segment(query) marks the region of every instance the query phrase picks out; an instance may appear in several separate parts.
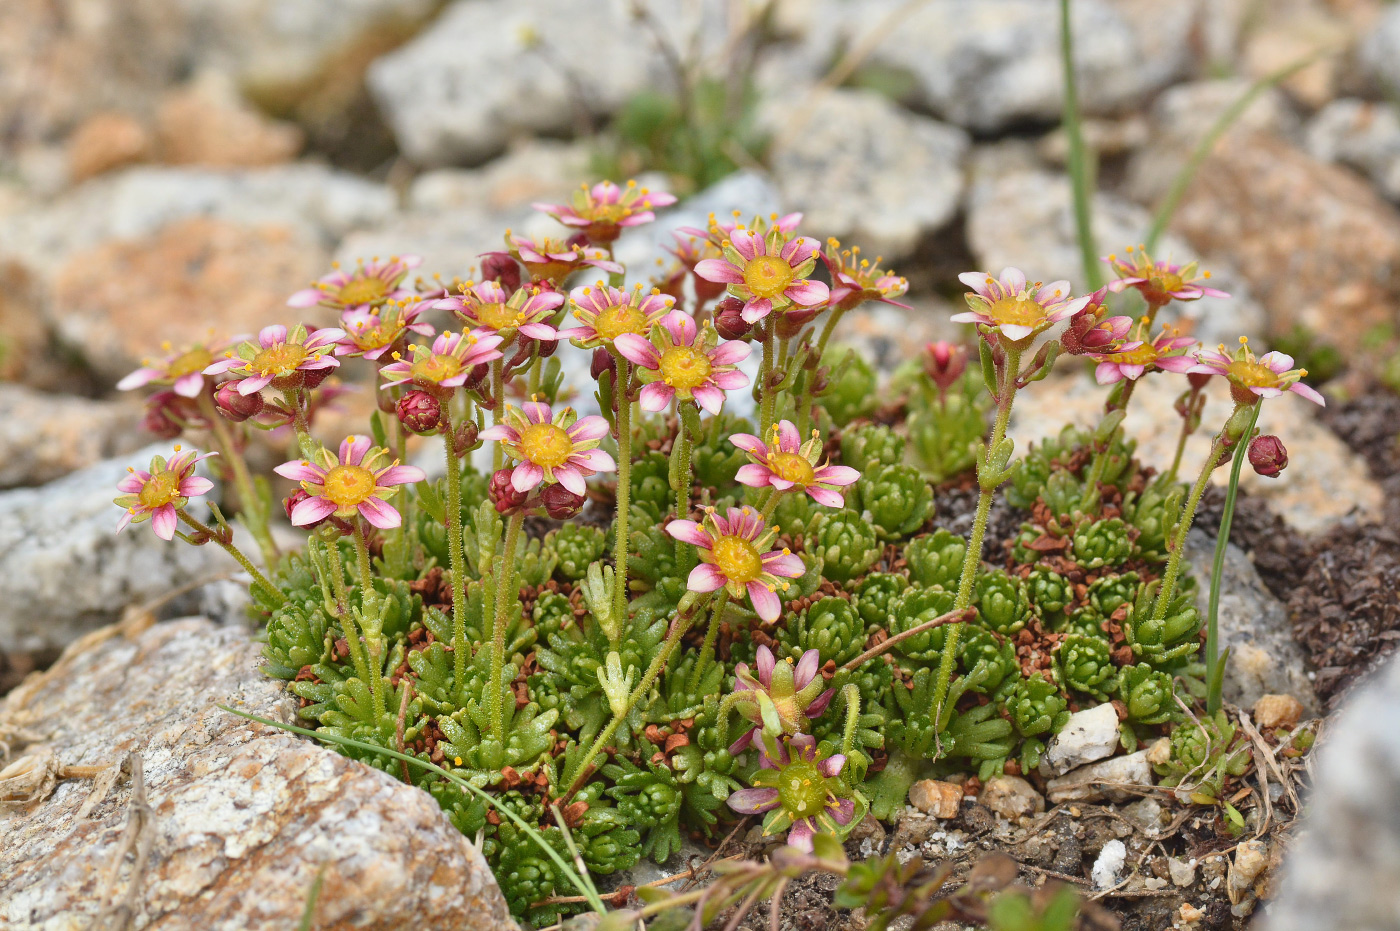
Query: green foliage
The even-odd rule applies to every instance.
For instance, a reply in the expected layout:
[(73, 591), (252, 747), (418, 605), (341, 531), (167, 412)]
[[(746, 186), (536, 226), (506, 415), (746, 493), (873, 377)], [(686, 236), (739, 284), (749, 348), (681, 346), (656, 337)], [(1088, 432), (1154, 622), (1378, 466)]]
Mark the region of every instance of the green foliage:
[(880, 550), (876, 532), (869, 522), (863, 519), (859, 512), (847, 508), (839, 511), (822, 511), (811, 522), (812, 538), (809, 542), (808, 553), (822, 560), (822, 574), (832, 581), (845, 583), (855, 578), (871, 567), (879, 557)]
[(1023, 629), (1031, 616), (1031, 607), (1025, 585), (1022, 581), (1011, 577), (1001, 570), (992, 570), (981, 575), (976, 579), (974, 602), (978, 608), (981, 622), (1003, 636), (1009, 636)]
[(860, 620), (866, 628), (883, 626), (892, 612), (894, 602), (909, 585), (908, 580), (902, 575), (890, 573), (873, 572), (868, 574), (857, 583), (853, 589), (855, 604)]
[(1067, 701), (1053, 683), (1036, 674), (1018, 681), (1007, 703), (1016, 731), (1026, 737), (1031, 737), (1058, 731), (1068, 719)]
[[(941, 588), (909, 588), (895, 602), (888, 622), (891, 635), (898, 635), (950, 612), (956, 601), (955, 593)], [(948, 625), (940, 625), (901, 640), (894, 648), (895, 655), (915, 663), (936, 664), (941, 657)]]
[(1055, 669), (1064, 688), (1091, 695), (1100, 701), (1108, 701), (1110, 691), (1116, 687), (1117, 671), (1112, 662), (1110, 644), (1101, 637), (1088, 637), (1080, 635), (1070, 635), (1062, 641), (1055, 655)]
[(1181, 786), (1190, 790), (1194, 800), (1210, 803), (1221, 798), (1227, 778), (1241, 776), (1248, 767), (1252, 755), (1247, 741), (1237, 738), (1237, 729), (1222, 710), (1213, 715), (1203, 715), (1198, 720), (1178, 725), (1171, 734), (1171, 757), (1164, 763), (1153, 765), (1162, 785), (1170, 787)]
[(547, 543), (557, 558), (557, 572), (569, 581), (580, 581), (585, 575), (589, 565), (603, 556), (608, 544), (608, 536), (601, 528), (577, 523), (567, 523), (547, 536)]
[(1127, 526), (1120, 518), (1083, 523), (1073, 536), (1073, 552), (1076, 562), (1085, 569), (1095, 569), (1119, 566), (1131, 556), (1133, 547), (1132, 537)]
[(900, 464), (904, 458), (906, 439), (888, 426), (881, 424), (866, 423), (853, 426), (841, 434), (841, 462), (864, 473), (879, 466)]
[(959, 382), (943, 396), (922, 372), (907, 400), (909, 445), (912, 459), (929, 483), (938, 484), (974, 468), (977, 448), (987, 430), (987, 416), (992, 404), (974, 370), (971, 366)]
[(869, 512), (881, 538), (887, 540), (907, 536), (922, 526), (933, 512), (932, 488), (916, 468), (900, 465), (884, 465), (864, 472), (857, 485), (862, 509)]
[(844, 598), (824, 597), (814, 602), (789, 623), (788, 627), (780, 633), (778, 639), (786, 655), (797, 661), (807, 650), (817, 650), (823, 664), (829, 661), (841, 665), (859, 655), (864, 645), (864, 625), (852, 602)]
[(831, 370), (832, 379), (827, 391), (822, 397), (822, 406), (836, 426), (843, 427), (859, 417), (867, 417), (875, 411), (878, 383), (878, 379), (873, 367), (853, 350), (829, 349), (821, 362)]
[(941, 528), (932, 533), (915, 538), (904, 546), (904, 557), (907, 562), (911, 581), (926, 587), (939, 586), (949, 589), (956, 589), (961, 577), (967, 546), (966, 541)]
[(1118, 696), (1128, 711), (1128, 720), (1136, 724), (1157, 725), (1178, 718), (1180, 714), (1175, 701), (1172, 675), (1155, 670), (1148, 664), (1140, 663), (1122, 669), (1119, 676)]

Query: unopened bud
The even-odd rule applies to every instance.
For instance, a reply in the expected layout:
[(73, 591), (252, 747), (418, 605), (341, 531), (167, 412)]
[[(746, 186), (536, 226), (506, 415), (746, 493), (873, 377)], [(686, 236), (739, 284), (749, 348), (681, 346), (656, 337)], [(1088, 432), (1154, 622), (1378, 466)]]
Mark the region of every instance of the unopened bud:
[(479, 428), (473, 420), (467, 420), (457, 428), (454, 438), (454, 451), (459, 458), (464, 457), (478, 444)]
[(609, 351), (600, 347), (594, 350), (591, 357), (590, 376), (595, 381), (599, 380), (604, 373), (615, 373), (616, 369), (615, 359)]
[(489, 491), (495, 507), (498, 512), (504, 514), (510, 514), (515, 512), (523, 506), (528, 498), (528, 493), (517, 491), (514, 487), (511, 479), (513, 468), (507, 467), (495, 471), (492, 475), (489, 485)]
[(260, 393), (256, 392), (250, 395), (243, 395), (238, 392), (236, 380), (220, 384), (215, 393), (215, 403), (219, 412), (224, 418), (236, 423), (245, 421), (261, 412), (265, 403)]
[(1187, 374), (1187, 379), (1190, 386), (1198, 391), (1204, 389), (1212, 376), (1212, 373), (1200, 372), (1191, 372)]
[(944, 392), (958, 381), (966, 369), (967, 355), (965, 348), (945, 341), (926, 343), (923, 361), (923, 366), (927, 376)]
[(719, 335), (726, 339), (750, 339), (753, 325), (743, 320), (742, 313), (744, 302), (736, 298), (730, 297), (720, 302), (715, 309), (715, 328)]
[(1248, 451), (1249, 461), (1257, 474), (1267, 477), (1276, 477), (1288, 465), (1288, 454), (1284, 445), (1278, 437), (1271, 435), (1259, 435), (1251, 441)]
[(522, 278), (520, 265), (508, 254), (500, 252), (489, 253), (483, 258), (481, 266), (481, 273), (484, 280), (497, 281), (506, 292), (513, 292), (520, 287)]
[(467, 379), (462, 386), (463, 390), (473, 390), (477, 388), (486, 380), (490, 373), (490, 367), (488, 363), (480, 363), (472, 367)]
[(726, 283), (712, 281), (702, 278), (698, 275), (691, 275), (696, 296), (699, 302), (703, 303), (719, 297), (726, 289)]
[(325, 368), (305, 370), (300, 372), (301, 378), (301, 384), (304, 389), (311, 390), (317, 388), (334, 372), (334, 368), (329, 366)]
[(161, 390), (149, 396), (146, 401), (146, 410), (142, 423), (144, 429), (161, 439), (169, 440), (177, 438), (182, 434), (185, 425), (199, 425), (203, 423), (195, 401), (178, 395), (172, 390)]
[(395, 412), (401, 424), (411, 432), (421, 435), (428, 435), (438, 432), (442, 425), (442, 404), (437, 398), (422, 390), (410, 390), (400, 397), (395, 406)]
[(790, 339), (798, 335), (804, 326), (825, 309), (821, 307), (815, 308), (799, 307), (795, 306), (790, 309), (777, 314), (777, 335), (783, 338)]
[(567, 520), (577, 515), (580, 511), (587, 498), (583, 495), (576, 494), (560, 484), (554, 484), (547, 487), (541, 494), (541, 499), (549, 517), (558, 520)]

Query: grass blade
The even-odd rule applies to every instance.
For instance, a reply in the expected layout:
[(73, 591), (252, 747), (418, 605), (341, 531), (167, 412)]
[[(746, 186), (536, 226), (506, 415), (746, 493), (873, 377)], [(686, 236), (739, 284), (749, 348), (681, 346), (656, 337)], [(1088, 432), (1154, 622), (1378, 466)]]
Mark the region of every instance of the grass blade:
[(1071, 181), (1076, 230), (1085, 280), (1089, 290), (1097, 290), (1103, 284), (1098, 251), (1093, 234), (1091, 201), (1094, 187), (1093, 168), (1084, 140), (1074, 65), (1074, 42), (1071, 18), (1071, 0), (1060, 0), (1060, 27), (1061, 53), (1064, 82), (1064, 99), (1062, 122), (1068, 143), (1068, 169)]

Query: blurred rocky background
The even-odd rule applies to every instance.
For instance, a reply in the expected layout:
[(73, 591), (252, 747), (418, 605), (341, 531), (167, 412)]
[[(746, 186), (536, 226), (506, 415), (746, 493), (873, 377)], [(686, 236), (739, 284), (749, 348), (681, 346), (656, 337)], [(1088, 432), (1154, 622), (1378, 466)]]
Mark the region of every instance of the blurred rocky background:
[[(530, 202), (562, 200), (583, 181), (641, 176), (686, 198), (621, 253), (646, 274), (673, 226), (736, 209), (804, 211), (804, 232), (860, 246), (911, 280), (910, 313), (883, 306), (851, 315), (846, 332), (887, 368), (913, 356), (926, 339), (963, 336), (945, 320), (959, 300), (958, 271), (1015, 264), (1035, 278), (1069, 277), (1084, 286), (1060, 118), (1063, 93), (1056, 0), (5, 0), (0, 5), (0, 592), (0, 693), (82, 633), (156, 598), (161, 612), (239, 618), (234, 585), (202, 583), (231, 569), (210, 550), (165, 546), (145, 532), (114, 537), (113, 485), (126, 466), (151, 455), (140, 399), (114, 391), (117, 380), (162, 344), (244, 334), (290, 318), (284, 299), (335, 261), (410, 251), (425, 257), (422, 273), (465, 277), (505, 231), (559, 233)], [(1400, 640), (1400, 495), (1400, 337), (1400, 7), (1376, 0), (1075, 0), (1076, 69), (1097, 185), (1092, 224), (1102, 254), (1140, 242), (1182, 168), (1220, 117), (1252, 91), (1249, 104), (1202, 160), (1157, 251), (1181, 262), (1199, 257), (1233, 299), (1199, 301), (1179, 324), (1212, 343), (1245, 334), (1295, 354), (1330, 398), (1325, 413), (1289, 398), (1266, 407), (1260, 427), (1286, 438), (1293, 464), (1278, 481), (1250, 477), (1237, 526), (1243, 638), (1303, 655), (1288, 668), (1257, 670), (1265, 684), (1335, 703)], [(1067, 371), (1023, 396), (1013, 428), (1019, 444), (1096, 417), (1102, 399), (1083, 369)], [(1172, 387), (1141, 393), (1129, 423), (1148, 462), (1169, 460), (1176, 431)], [(373, 402), (348, 396), (352, 413)]]

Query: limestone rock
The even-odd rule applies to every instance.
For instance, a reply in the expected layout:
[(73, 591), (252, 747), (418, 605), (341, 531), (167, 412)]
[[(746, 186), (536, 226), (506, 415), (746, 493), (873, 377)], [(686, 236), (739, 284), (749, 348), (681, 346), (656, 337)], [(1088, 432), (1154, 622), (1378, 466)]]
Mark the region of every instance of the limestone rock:
[[(130, 527), (119, 535), (114, 531), (121, 513), (113, 504), (117, 484), (129, 466), (146, 467), (154, 454), (170, 455), (169, 444), (157, 444), (123, 457), (105, 460), (42, 486), (0, 492), (0, 586), (6, 594), (0, 602), (0, 652), (28, 652), (63, 646), (90, 630), (117, 619), (125, 607), (165, 594), (186, 583), (237, 568), (233, 560), (214, 546), (196, 547), (158, 539), (147, 525)], [(192, 513), (200, 512), (196, 501)]]
[[(836, 89), (821, 95), (798, 129), (777, 146), (772, 157), (773, 174), (787, 209), (804, 212), (803, 232), (823, 240), (831, 236), (861, 247), (872, 259), (879, 254), (891, 260), (909, 255), (922, 237), (943, 227), (958, 209), (963, 185), (962, 161), (970, 143), (966, 133), (954, 127), (905, 111), (873, 91)], [(782, 125), (775, 122), (774, 131), (782, 133)]]
[(291, 161), (303, 144), (303, 133), (296, 125), (271, 120), (243, 102), (227, 79), (210, 72), (189, 86), (169, 92), (160, 103), (156, 121), (157, 136), (162, 162), (175, 165), (199, 165), (211, 167), (257, 167)]
[(1022, 777), (1004, 775), (995, 777), (986, 783), (979, 797), (979, 803), (1001, 816), (1013, 820), (1032, 814), (1042, 813), (1045, 809), (1045, 799)]
[(1356, 51), (1361, 70), (1382, 96), (1388, 96), (1400, 88), (1400, 8), (1387, 7), (1386, 11), (1367, 33)]
[(1169, 875), (1174, 885), (1181, 888), (1189, 887), (1195, 883), (1196, 875), (1196, 868), (1194, 860), (1188, 861), (1173, 857), (1168, 857), (1167, 862)]
[(1221, 145), (1202, 166), (1175, 215), (1173, 228), (1204, 254), (1222, 257), (1238, 268), (1269, 312), (1269, 333), (1283, 333), (1300, 323), (1341, 348), (1358, 345), (1364, 334), (1379, 326), (1395, 326), (1400, 316), (1400, 215), (1366, 183), (1344, 168), (1318, 162), (1284, 141), (1261, 134)]
[(1125, 790), (1134, 786), (1149, 787), (1153, 784), (1151, 770), (1146, 757), (1146, 751), (1139, 751), (1132, 754), (1114, 757), (1079, 768), (1047, 782), (1047, 798), (1051, 804), (1075, 801), (1097, 801), (1103, 799), (1120, 802), (1133, 798), (1136, 794)]
[(1091, 869), (1091, 877), (1095, 888), (1102, 891), (1112, 888), (1118, 881), (1119, 874), (1125, 864), (1127, 852), (1125, 844), (1121, 840), (1115, 839), (1107, 842), (1102, 848)]
[(1306, 147), (1310, 154), (1322, 160), (1347, 165), (1366, 175), (1382, 194), (1392, 201), (1400, 200), (1400, 117), (1391, 104), (1348, 98), (1333, 101), (1323, 108), (1308, 124), (1306, 132)]
[[(1299, 697), (1300, 708), (1314, 711), (1319, 706), (1306, 670), (1302, 649), (1294, 639), (1286, 607), (1266, 589), (1248, 558), (1236, 545), (1227, 546), (1218, 619), (1221, 646), (1230, 648), (1230, 657), (1225, 671), (1224, 694), (1226, 700), (1244, 707), (1251, 706), (1266, 694), (1284, 692)], [(1198, 528), (1188, 534), (1186, 556), (1198, 584), (1203, 617), (1212, 569), (1215, 541)]]
[(1072, 769), (1112, 755), (1118, 746), (1120, 737), (1118, 716), (1113, 704), (1107, 702), (1072, 714), (1065, 726), (1051, 739), (1041, 760), (1040, 774), (1047, 777), (1060, 775)]
[(128, 114), (109, 111), (95, 114), (83, 122), (70, 137), (68, 142), (69, 174), (73, 182), (77, 183), (110, 170), (145, 160), (150, 156), (152, 148), (151, 134), (141, 122)]
[(964, 793), (962, 787), (957, 784), (929, 779), (916, 781), (911, 787), (909, 793), (909, 803), (920, 811), (931, 815), (936, 818), (945, 819), (956, 817), (959, 812)]
[[(451, 824), (428, 794), (307, 740), (227, 714), (214, 706), (223, 702), (276, 720), (293, 720), (296, 700), (257, 671), (260, 648), (242, 628), (218, 628), (205, 619), (188, 619), (130, 632), (112, 631), (64, 657), (54, 671), (10, 694), (0, 706), (0, 720), (19, 719), (66, 765), (118, 764), (131, 750), (142, 756), (146, 791), (153, 814), (153, 847), (138, 890), (131, 926), (208, 931), (295, 927), (317, 872), (325, 870), (315, 927), (388, 929), (414, 926), (508, 931), (515, 927), (481, 854)], [(81, 928), (102, 905), (99, 879), (117, 848), (131, 792), (125, 779), (82, 820), (76, 817), (92, 786), (87, 780), (62, 780), (48, 800), (27, 811), (0, 816), (6, 841), (0, 852), (0, 920), (18, 931)]]
[(111, 456), (132, 452), (144, 442), (138, 431), (141, 414), (140, 405), (130, 398), (113, 401), (96, 401), (74, 396), (46, 394), (20, 385), (0, 383), (0, 488), (42, 484)]
[(1265, 694), (1255, 701), (1252, 711), (1254, 723), (1261, 728), (1291, 727), (1299, 722), (1304, 712), (1303, 704), (1291, 695)]
[(1283, 873), (1269, 907), (1269, 931), (1357, 931), (1391, 927), (1400, 911), (1400, 826), (1394, 814), (1400, 811), (1400, 732), (1393, 726), (1400, 706), (1400, 663), (1392, 661), (1387, 669), (1360, 690), (1327, 729), (1325, 738), (1314, 750), (1315, 777), (1303, 820), (1286, 853)]

